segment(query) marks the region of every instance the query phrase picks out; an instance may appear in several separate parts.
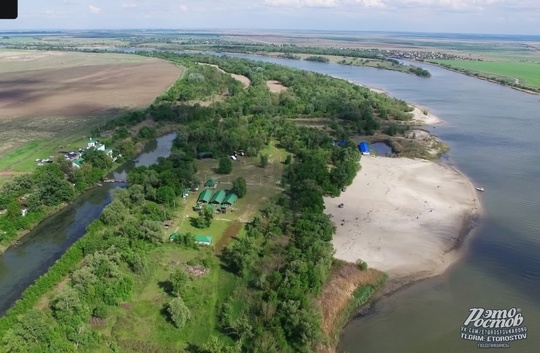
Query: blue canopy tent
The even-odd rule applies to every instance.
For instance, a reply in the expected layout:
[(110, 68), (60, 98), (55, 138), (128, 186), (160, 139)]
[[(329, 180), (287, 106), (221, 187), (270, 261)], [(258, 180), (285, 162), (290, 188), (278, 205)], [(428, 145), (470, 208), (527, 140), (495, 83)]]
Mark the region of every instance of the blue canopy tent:
[(370, 153), (370, 148), (367, 142), (361, 142), (358, 146), (360, 151), (362, 155), (369, 155)]

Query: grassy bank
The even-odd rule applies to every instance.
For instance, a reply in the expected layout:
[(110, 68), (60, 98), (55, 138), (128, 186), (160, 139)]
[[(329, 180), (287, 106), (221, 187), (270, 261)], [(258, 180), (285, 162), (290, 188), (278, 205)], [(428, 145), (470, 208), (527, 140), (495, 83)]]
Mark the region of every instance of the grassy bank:
[(443, 67), (452, 69), (468, 75), (482, 78), (513, 87), (532, 90), (536, 92), (540, 92), (540, 64), (531, 62), (488, 61), (475, 61), (453, 60), (430, 60), (430, 62), (439, 65)]
[(322, 322), (322, 327), (326, 340), (318, 348), (318, 353), (334, 352), (339, 340), (340, 333), (349, 320), (351, 316), (358, 308), (367, 303), (372, 296), (385, 282), (387, 277), (386, 274), (374, 269), (363, 269), (360, 265), (345, 262), (338, 260), (334, 260), (334, 264), (329, 278), (326, 282), (319, 300), (319, 304), (323, 315)]

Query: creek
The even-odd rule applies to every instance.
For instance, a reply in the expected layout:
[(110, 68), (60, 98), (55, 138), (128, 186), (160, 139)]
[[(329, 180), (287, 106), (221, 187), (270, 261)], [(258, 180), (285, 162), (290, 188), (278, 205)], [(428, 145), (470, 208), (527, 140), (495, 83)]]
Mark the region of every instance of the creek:
[[(69, 247), (86, 233), (86, 227), (101, 214), (104, 207), (111, 202), (111, 191), (119, 187), (126, 187), (125, 183), (104, 183), (103, 186), (90, 189), (79, 196), (73, 203), (41, 222), (19, 241), (19, 245), (8, 248), (0, 258), (0, 314), (3, 315), (16, 300), (20, 298), (21, 293), (49, 268)], [(176, 134), (172, 133), (160, 137), (148, 143), (140, 155), (136, 157), (137, 162), (128, 162), (112, 173), (112, 177), (119, 180), (126, 180), (127, 172), (135, 166), (150, 165), (156, 162), (159, 157), (167, 157), (170, 153)]]

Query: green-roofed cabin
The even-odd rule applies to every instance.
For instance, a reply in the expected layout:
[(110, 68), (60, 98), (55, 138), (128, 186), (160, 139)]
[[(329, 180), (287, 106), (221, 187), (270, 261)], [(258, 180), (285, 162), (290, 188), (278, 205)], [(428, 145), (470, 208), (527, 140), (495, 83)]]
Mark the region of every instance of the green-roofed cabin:
[(189, 188), (185, 188), (184, 190), (183, 188), (182, 197), (184, 198), (188, 196), (189, 196), (190, 192), (190, 189)]
[(206, 189), (201, 192), (198, 198), (197, 203), (201, 203), (206, 204), (210, 201), (212, 193), (212, 191), (208, 189)]
[(84, 161), (85, 160), (81, 157), (79, 158), (78, 158), (72, 161), (72, 163), (73, 167), (78, 168), (80, 168), (82, 165)]
[(204, 235), (198, 235), (200, 236), (195, 236), (195, 242), (198, 244), (202, 245), (206, 245), (208, 246), (212, 244), (212, 236)]
[(220, 190), (215, 192), (210, 201), (210, 203), (214, 205), (218, 205), (222, 203), (225, 198), (226, 194), (225, 190)]
[(221, 206), (227, 206), (225, 207), (231, 206), (235, 203), (238, 197), (236, 194), (231, 192), (225, 198), (221, 204), (223, 205)]
[(209, 179), (209, 181), (208, 179), (204, 185), (205, 188), (214, 189), (216, 188), (217, 184), (217, 182), (211, 179)]
[(176, 240), (179, 234), (177, 233), (179, 232), (174, 232), (169, 236), (169, 240), (172, 242)]

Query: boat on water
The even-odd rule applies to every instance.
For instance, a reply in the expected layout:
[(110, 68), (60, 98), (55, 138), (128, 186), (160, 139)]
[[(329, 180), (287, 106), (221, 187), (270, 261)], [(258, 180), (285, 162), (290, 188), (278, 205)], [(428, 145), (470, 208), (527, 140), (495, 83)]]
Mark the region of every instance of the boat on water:
[(482, 187), (476, 187), (476, 191), (477, 190), (481, 192), (484, 192), (486, 190)]

